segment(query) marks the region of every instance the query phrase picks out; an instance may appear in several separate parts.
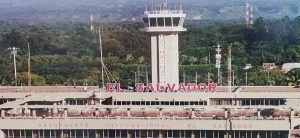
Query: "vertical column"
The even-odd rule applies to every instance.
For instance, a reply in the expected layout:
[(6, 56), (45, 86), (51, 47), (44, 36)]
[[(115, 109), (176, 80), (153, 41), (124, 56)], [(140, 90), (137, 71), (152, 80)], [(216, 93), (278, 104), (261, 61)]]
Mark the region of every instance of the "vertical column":
[(228, 111), (229, 110), (225, 109), (225, 118), (228, 118)]
[(32, 131), (32, 138), (37, 138), (37, 136), (38, 138), (37, 133), (34, 133), (37, 131)]
[(65, 131), (61, 130), (61, 134), (60, 138), (64, 138), (64, 132)]
[(159, 113), (160, 117), (163, 117), (162, 110), (162, 108), (160, 108)]
[(95, 134), (96, 138), (100, 138), (100, 134), (99, 131), (95, 130)]
[(195, 112), (193, 107), (192, 112), (192, 116), (190, 117), (194, 118), (195, 116)]
[(292, 120), (292, 118), (293, 118), (295, 113), (294, 109), (291, 109), (291, 116), (290, 114)]
[(164, 138), (163, 134), (161, 130), (159, 130), (159, 138)]
[(1, 112), (1, 117), (5, 117), (5, 110), (0, 110)]
[(130, 108), (129, 109), (128, 107), (127, 112), (128, 117), (131, 117)]
[(91, 105), (95, 105), (95, 100), (93, 99), (91, 99)]
[(3, 138), (7, 137), (4, 132), (0, 129), (0, 137)]
[(193, 130), (191, 133), (191, 138), (196, 138)]
[(36, 117), (36, 110), (32, 109), (31, 108), (32, 114), (33, 115), (31, 116)]
[(132, 136), (130, 132), (129, 131), (128, 129), (127, 132), (127, 138), (132, 138)]
[(257, 109), (257, 115), (259, 119), (261, 117), (261, 113), (260, 109)]
[(69, 110), (65, 109), (64, 110), (64, 117), (67, 117), (67, 111)]
[(152, 70), (152, 84), (155, 84), (155, 87), (158, 82), (158, 44), (157, 40), (158, 42), (157, 38), (158, 39), (156, 35), (152, 35), (151, 38), (151, 58), (152, 68), (151, 66)]

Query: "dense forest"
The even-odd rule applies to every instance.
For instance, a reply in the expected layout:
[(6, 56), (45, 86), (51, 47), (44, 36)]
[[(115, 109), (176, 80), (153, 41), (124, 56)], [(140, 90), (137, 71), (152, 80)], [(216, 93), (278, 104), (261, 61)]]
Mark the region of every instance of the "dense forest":
[[(300, 17), (293, 19), (287, 17), (277, 20), (267, 20), (261, 17), (255, 20), (254, 24), (250, 27), (246, 27), (246, 25), (237, 23), (219, 23), (209, 24), (187, 23), (186, 27), (188, 31), (180, 34), (180, 82), (195, 82), (197, 73), (197, 82), (217, 82), (217, 74), (215, 64), (216, 45), (220, 44), (222, 47), (222, 63), (221, 67), (222, 77), (222, 84), (226, 86), (227, 80), (227, 59), (228, 47), (232, 45), (232, 64), (235, 75), (235, 85), (245, 85), (245, 72), (244, 68), (246, 64), (252, 64), (253, 68), (248, 71), (248, 85), (295, 85), (300, 78), (300, 69), (294, 69), (287, 73), (283, 73), (280, 69), (283, 63), (300, 62)], [(74, 24), (38, 25), (32, 26), (20, 24), (13, 24), (0, 22), (0, 85), (28, 85), (28, 42), (30, 45), (31, 57), (32, 85), (98, 85), (104, 80), (101, 80), (101, 64), (99, 48), (99, 37), (97, 32), (90, 32), (88, 24)], [(150, 39), (149, 35), (139, 30), (143, 27), (143, 23), (123, 22), (121, 23), (100, 24), (101, 28), (104, 62), (109, 72), (105, 74), (105, 82), (117, 81), (126, 86), (133, 85), (136, 81), (147, 82), (146, 78), (151, 78)], [(10, 47), (19, 47), (17, 55), (17, 83), (14, 78), (14, 67), (12, 55)], [(275, 63), (278, 67), (277, 69), (267, 70), (262, 68), (262, 63)], [(144, 75), (148, 73), (137, 73), (140, 67), (146, 67), (149, 72), (148, 77)]]

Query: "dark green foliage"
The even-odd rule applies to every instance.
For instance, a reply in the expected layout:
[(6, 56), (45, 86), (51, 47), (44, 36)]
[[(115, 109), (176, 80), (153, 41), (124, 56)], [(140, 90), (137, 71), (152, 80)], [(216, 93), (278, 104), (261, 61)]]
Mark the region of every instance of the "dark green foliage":
[[(300, 62), (300, 16), (293, 20), (288, 17), (278, 20), (266, 20), (260, 17), (256, 19), (255, 23), (251, 28), (247, 28), (244, 24), (190, 24), (186, 26), (188, 30), (180, 35), (180, 82), (195, 82), (196, 78), (196, 72), (198, 75), (197, 82), (217, 82), (217, 71), (214, 64), (216, 51), (215, 46), (219, 44), (222, 46), (222, 66), (221, 70), (223, 78), (223, 84), (226, 84), (227, 68), (228, 46), (232, 44), (232, 67), (235, 74), (235, 85), (245, 85), (245, 72), (243, 69), (247, 63), (252, 64), (254, 68), (248, 71), (249, 85), (294, 85), (299, 79), (296, 71), (294, 70), (287, 74), (282, 73), (278, 69), (266, 71), (261, 68), (262, 63), (273, 62), (277, 65), (281, 65), (287, 62)], [(10, 85), (14, 84), (12, 57), (10, 59), (10, 51), (6, 48), (13, 47), (18, 47), (17, 66), (21, 78), (18, 83), (21, 84), (26, 84), (27, 60), (27, 44), (29, 41), (31, 48), (31, 56), (32, 72), (37, 79), (33, 85), (97, 85), (101, 84), (101, 67), (98, 32), (90, 32), (88, 26), (84, 24), (68, 24), (52, 26), (32, 26), (20, 25), (11, 26), (1, 22), (1, 26), (5, 26), (0, 33), (0, 85)], [(141, 64), (145, 64), (148, 66), (149, 80), (151, 79), (150, 54), (150, 36), (144, 32), (140, 31), (143, 26), (139, 23), (102, 24), (101, 30), (103, 46), (104, 62), (110, 72), (105, 74), (105, 83), (117, 81), (126, 86), (135, 84), (135, 73)]]

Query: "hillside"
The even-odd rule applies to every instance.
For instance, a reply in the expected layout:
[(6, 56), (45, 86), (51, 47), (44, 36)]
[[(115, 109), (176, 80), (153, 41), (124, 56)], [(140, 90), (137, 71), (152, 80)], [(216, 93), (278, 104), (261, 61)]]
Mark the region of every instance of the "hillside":
[[(89, 20), (89, 15), (94, 12), (95, 16), (95, 20), (103, 22), (131, 21), (140, 20), (144, 9), (144, 0), (77, 0), (25, 0), (27, 1), (19, 0), (0, 0), (0, 21), (11, 22), (17, 22), (33, 24), (38, 23), (59, 23), (72, 22), (87, 23)], [(231, 20), (240, 20), (244, 18), (245, 10), (245, 1), (241, 0), (220, 0), (216, 1), (206, 0), (186, 0), (181, 2), (183, 2), (183, 6), (188, 15), (188, 20), (214, 20), (218, 21)], [(276, 19), (288, 16), (292, 18), (300, 15), (300, 0), (253, 0), (255, 17), (261, 16), (267, 18)], [(177, 2), (180, 0), (173, 0), (173, 1)], [(152, 3), (149, 0), (148, 4)]]

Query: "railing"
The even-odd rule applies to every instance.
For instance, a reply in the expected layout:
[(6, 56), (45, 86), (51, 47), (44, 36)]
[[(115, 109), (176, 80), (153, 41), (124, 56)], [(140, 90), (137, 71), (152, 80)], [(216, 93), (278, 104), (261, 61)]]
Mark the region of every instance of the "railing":
[(0, 120), (14, 119), (17, 120), (29, 119), (33, 120), (40, 119), (93, 119), (108, 120), (123, 119), (127, 119), (132, 120), (130, 119), (148, 120), (289, 120), (289, 117), (232, 117), (228, 118), (224, 117), (190, 117), (192, 116), (186, 117), (169, 117), (165, 116), (161, 117), (108, 117), (110, 116), (104, 117), (99, 117), (95, 116), (93, 117), (4, 117), (0, 118)]
[(145, 11), (144, 14), (183, 14), (184, 13), (183, 10), (153, 10), (149, 11)]

